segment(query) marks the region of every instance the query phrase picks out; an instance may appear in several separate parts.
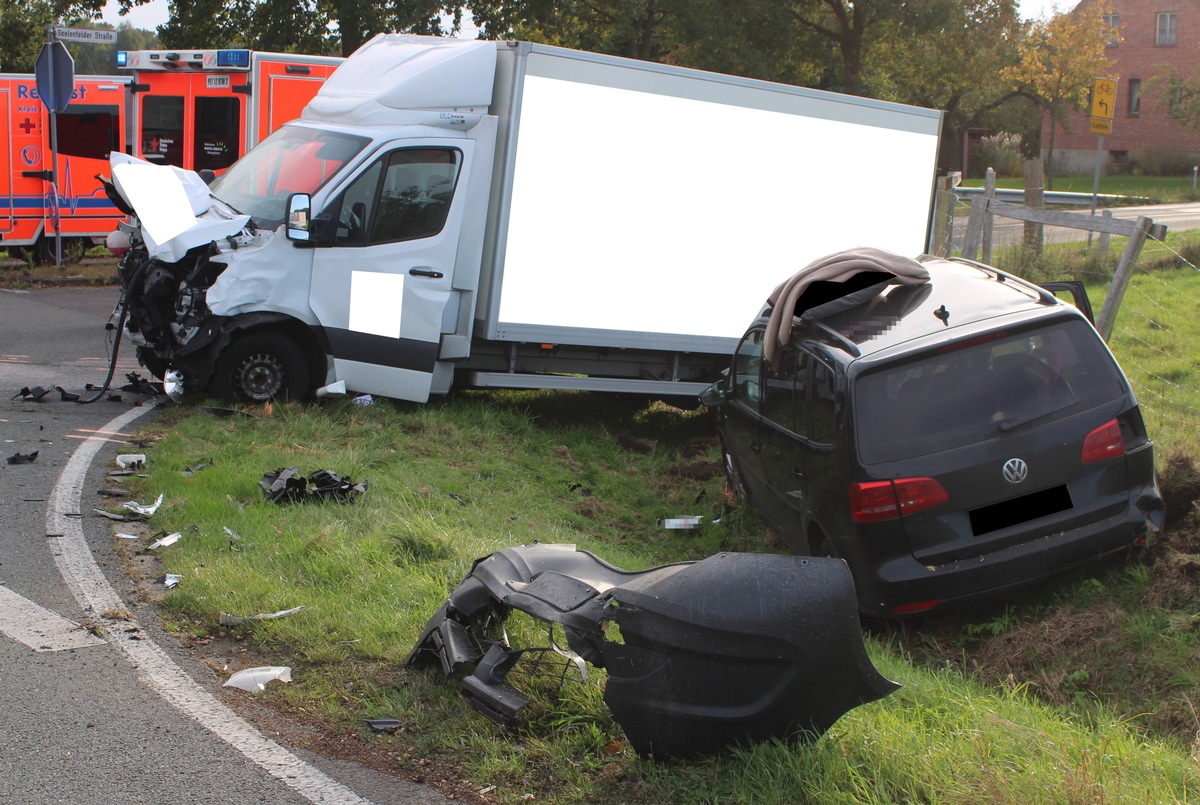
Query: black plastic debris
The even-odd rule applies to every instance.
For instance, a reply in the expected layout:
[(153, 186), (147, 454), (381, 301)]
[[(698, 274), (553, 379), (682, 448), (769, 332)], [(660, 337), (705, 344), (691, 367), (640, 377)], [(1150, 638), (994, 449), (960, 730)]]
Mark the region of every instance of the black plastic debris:
[(357, 494), (365, 492), (368, 487), (367, 482), (355, 483), (348, 478), (344, 478), (328, 470), (319, 470), (306, 477), (301, 475), (296, 467), (278, 469), (271, 473), (265, 474), (259, 484), (266, 499), (279, 504), (315, 500), (321, 502), (350, 502)]
[(26, 454), (18, 453), (6, 458), (6, 463), (10, 465), (30, 464), (36, 461), (40, 451), (35, 451)]
[[(876, 672), (863, 643), (853, 580), (845, 563), (837, 559), (724, 552), (698, 562), (683, 562), (639, 572), (622, 571), (574, 545), (533, 545), (505, 549), (479, 560), (428, 624), (409, 657), (409, 666), (437, 665), (448, 676), (462, 674), (462, 692), (480, 712), (503, 726), (517, 726), (530, 699), (506, 679), (515, 666), (558, 656), (565, 670), (586, 671), (585, 662), (608, 670), (605, 700), (639, 755), (661, 759), (717, 752), (729, 745), (791, 738), (814, 741), (849, 709), (884, 697), (899, 687)], [(548, 647), (511, 647), (503, 623), (514, 608), (551, 625)], [(566, 647), (555, 642), (554, 630), (565, 632)]]
[(9, 399), (34, 400), (39, 401), (49, 394), (49, 390), (38, 385), (33, 387), (24, 387), (14, 395)]
[(65, 402), (74, 402), (80, 400), (81, 395), (77, 393), (67, 391), (60, 386), (54, 386), (53, 388), (60, 393), (61, 400)]
[(139, 373), (135, 371), (126, 374), (127, 383), (121, 387), (121, 390), (148, 396), (156, 396), (162, 393), (162, 387), (161, 382), (153, 382), (141, 377)]

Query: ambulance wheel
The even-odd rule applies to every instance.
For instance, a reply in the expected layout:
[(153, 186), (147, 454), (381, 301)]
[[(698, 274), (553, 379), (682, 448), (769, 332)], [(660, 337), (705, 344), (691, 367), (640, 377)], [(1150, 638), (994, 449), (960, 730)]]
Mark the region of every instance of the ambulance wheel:
[[(69, 237), (63, 237), (61, 249), (62, 261), (64, 265), (77, 263), (81, 260), (90, 242), (83, 238)], [(39, 261), (48, 264), (54, 264), (56, 260), (56, 240), (54, 236), (43, 235), (37, 242), (37, 249)]]
[(216, 396), (228, 402), (245, 404), (259, 403), (271, 400), (302, 400), (309, 391), (308, 369), (303, 355), (297, 346), (284, 335), (274, 332), (259, 332), (246, 335), (231, 344), (219, 358), (210, 383), (210, 390)]

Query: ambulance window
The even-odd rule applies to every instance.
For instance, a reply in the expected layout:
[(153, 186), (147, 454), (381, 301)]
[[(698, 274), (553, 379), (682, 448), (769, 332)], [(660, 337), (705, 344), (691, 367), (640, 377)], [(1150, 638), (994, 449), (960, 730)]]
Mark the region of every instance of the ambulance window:
[(196, 126), (193, 163), (196, 171), (207, 169), (218, 171), (225, 169), (240, 157), (239, 138), (241, 115), (240, 98), (212, 97), (197, 97), (195, 101), (195, 114)]
[(61, 155), (97, 159), (107, 159), (111, 151), (121, 151), (119, 107), (115, 105), (85, 104), (70, 104), (66, 111), (57, 115), (58, 147)]
[(143, 99), (142, 112), (142, 136), (141, 151), (143, 159), (160, 164), (168, 164), (183, 168), (184, 116), (184, 98), (177, 96), (148, 96)]

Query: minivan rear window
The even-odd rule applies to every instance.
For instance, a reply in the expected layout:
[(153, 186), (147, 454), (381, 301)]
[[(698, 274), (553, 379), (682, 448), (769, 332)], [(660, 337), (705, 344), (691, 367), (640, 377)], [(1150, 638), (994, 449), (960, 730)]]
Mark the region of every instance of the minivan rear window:
[(1030, 330), (995, 334), (938, 347), (909, 360), (866, 373), (856, 381), (853, 391), (859, 454), (863, 464), (876, 464), (931, 454), (994, 438), (1028, 426), (1042, 425), (1121, 397), (1126, 390), (1120, 371), (1093, 329), (1080, 319), (1064, 319)]

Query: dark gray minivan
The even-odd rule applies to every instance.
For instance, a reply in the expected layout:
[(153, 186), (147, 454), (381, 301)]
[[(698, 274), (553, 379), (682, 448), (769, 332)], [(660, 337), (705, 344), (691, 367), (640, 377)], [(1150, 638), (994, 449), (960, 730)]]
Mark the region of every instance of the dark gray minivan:
[(863, 273), (844, 283), (814, 282), (794, 306), (790, 337), (771, 367), (762, 358), (770, 308), (764, 310), (739, 343), (728, 377), (706, 391), (700, 400), (716, 408), (729, 483), (799, 553), (838, 556), (848, 563), (856, 583), (860, 611), (891, 618), (922, 613), (950, 603), (990, 596), (1140, 543), (1161, 524), (1163, 505), (1156, 485), (1151, 442), (1128, 381), (1088, 318), (1044, 289), (996, 269), (967, 261), (921, 258), (930, 281), (907, 285), (890, 282), (888, 273)]

